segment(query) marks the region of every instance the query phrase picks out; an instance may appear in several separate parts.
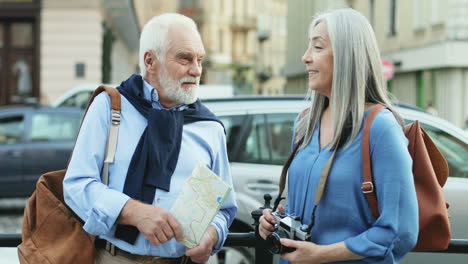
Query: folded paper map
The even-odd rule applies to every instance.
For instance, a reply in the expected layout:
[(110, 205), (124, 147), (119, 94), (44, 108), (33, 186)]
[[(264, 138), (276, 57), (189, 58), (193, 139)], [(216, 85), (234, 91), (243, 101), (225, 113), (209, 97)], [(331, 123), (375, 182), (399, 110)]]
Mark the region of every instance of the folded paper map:
[(180, 223), (183, 231), (184, 238), (182, 242), (187, 248), (192, 248), (198, 245), (211, 222), (225, 201), (231, 191), (231, 187), (209, 169), (200, 163), (193, 171), (191, 177), (188, 178), (183, 188), (171, 210), (171, 212)]

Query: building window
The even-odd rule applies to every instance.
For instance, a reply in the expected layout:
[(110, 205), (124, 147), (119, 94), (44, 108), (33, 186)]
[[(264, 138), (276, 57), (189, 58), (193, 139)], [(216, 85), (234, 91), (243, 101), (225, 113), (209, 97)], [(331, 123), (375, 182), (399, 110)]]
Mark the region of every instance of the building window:
[(31, 101), (35, 98), (39, 98), (40, 92), (39, 86), (40, 44), (38, 37), (40, 27), (39, 23), (40, 7), (40, 0), (0, 0), (0, 101), (0, 105), (19, 104)]
[(20, 3), (18, 4), (27, 3), (33, 3), (37, 0), (0, 0), (1, 5), (2, 4), (6, 3), (4, 4), (16, 4)]
[(375, 29), (375, 0), (369, 0), (369, 15), (370, 23)]
[(431, 5), (431, 18), (430, 20), (432, 25), (436, 25), (441, 24), (443, 23), (442, 16), (443, 11), (442, 8), (445, 8), (446, 5), (440, 5), (440, 0), (432, 0)]
[(390, 0), (389, 3), (390, 4), (389, 9), (388, 36), (392, 37), (397, 35), (397, 0)]
[(85, 63), (76, 63), (75, 66), (75, 77), (78, 78), (84, 78), (85, 76)]
[(426, 27), (427, 23), (427, 1), (425, 0), (414, 0), (413, 5), (413, 29), (416, 31), (421, 31)]
[(34, 85), (37, 77), (36, 58), (36, 44), (35, 40), (36, 36), (36, 24), (32, 21), (15, 21), (13, 17), (9, 20), (0, 22), (0, 105), (9, 104), (16, 104), (25, 102), (29, 98), (34, 97), (37, 93), (37, 85)]
[[(4, 44), (4, 38), (5, 40), (4, 33), (4, 25), (2, 24), (0, 24), (0, 48), (3, 48)], [(0, 67), (1, 65), (1, 60), (0, 62)]]
[(200, 8), (200, 0), (180, 0), (179, 3), (181, 8)]
[(223, 53), (224, 49), (224, 33), (222, 29), (220, 29), (219, 32), (219, 37), (218, 39), (219, 43), (219, 47), (218, 49), (220, 53)]

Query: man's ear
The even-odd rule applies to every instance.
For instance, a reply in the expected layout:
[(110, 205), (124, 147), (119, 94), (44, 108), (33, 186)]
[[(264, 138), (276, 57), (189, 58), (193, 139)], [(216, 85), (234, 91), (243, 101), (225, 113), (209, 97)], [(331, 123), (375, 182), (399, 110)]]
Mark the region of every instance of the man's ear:
[(149, 73), (155, 73), (158, 71), (159, 67), (159, 62), (156, 56), (150, 51), (146, 51), (144, 55), (144, 62), (146, 70)]

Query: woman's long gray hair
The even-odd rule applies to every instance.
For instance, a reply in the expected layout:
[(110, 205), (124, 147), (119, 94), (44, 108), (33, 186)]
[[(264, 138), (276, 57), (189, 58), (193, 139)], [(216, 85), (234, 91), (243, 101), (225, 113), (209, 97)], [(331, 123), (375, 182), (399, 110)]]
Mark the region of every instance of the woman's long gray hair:
[(378, 103), (387, 106), (393, 113), (402, 126), (403, 121), (393, 108), (386, 94), (386, 88), (381, 66), (381, 59), (376, 39), (372, 27), (364, 16), (355, 10), (347, 8), (339, 9), (318, 15), (314, 18), (309, 27), (309, 36), (314, 28), (322, 21), (326, 22), (328, 32), (333, 52), (333, 78), (331, 92), (331, 103), (325, 96), (309, 90), (312, 103), (311, 109), (305, 117), (300, 120), (297, 126), (298, 139), (304, 138), (301, 148), (309, 144), (313, 133), (326, 107), (330, 104), (333, 118), (333, 137), (328, 147), (335, 148), (347, 145), (355, 139), (359, 132), (362, 124), (366, 103)]

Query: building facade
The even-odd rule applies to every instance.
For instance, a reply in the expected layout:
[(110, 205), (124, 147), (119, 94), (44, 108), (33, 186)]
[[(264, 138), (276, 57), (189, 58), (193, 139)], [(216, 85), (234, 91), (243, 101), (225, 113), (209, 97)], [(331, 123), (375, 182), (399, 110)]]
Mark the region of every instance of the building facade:
[(425, 0), (400, 1), (396, 0), (377, 1), (373, 0), (355, 0), (349, 2), (350, 6), (367, 16), (373, 26), (383, 57), (391, 60), (395, 66), (395, 76), (388, 84), (389, 91), (400, 101), (416, 105), (422, 108), (430, 108), (441, 117), (450, 121), (458, 126), (463, 127), (468, 116), (468, 52), (468, 19), (468, 0), (448, 0), (444, 1), (434, 0), (429, 1)]
[(309, 24), (312, 20), (314, 15), (318, 12), (332, 8), (343, 7), (347, 6), (346, 1), (340, 0), (319, 1), (299, 0), (288, 0), (287, 23), (287, 30), (288, 34), (286, 52), (286, 63), (284, 73), (287, 79), (285, 93), (303, 95), (307, 92), (307, 74), (305, 66), (302, 62), (301, 59), (308, 46), (308, 30)]
[(306, 48), (306, 35), (308, 23), (303, 21), (310, 21), (312, 15), (316, 12), (339, 6), (349, 6), (359, 11), (368, 18), (374, 29), (381, 52), (382, 57), (393, 62), (395, 75), (388, 83), (388, 89), (394, 100), (415, 105), (426, 109), (430, 108), (433, 112), (459, 126), (463, 127), (468, 116), (468, 44), (468, 0), (413, 0), (409, 1), (397, 0), (368, 0), (322, 1), (288, 0), (288, 41), (286, 62), (287, 93), (303, 94), (306, 88), (306, 81), (305, 68), (299, 60)]
[(138, 47), (140, 28), (153, 16), (167, 12), (178, 12), (192, 17), (198, 24), (207, 53), (202, 80), (203, 84), (224, 85), (233, 85), (234, 94), (282, 94), (285, 83), (283, 75), (286, 43), (286, 20), (287, 4), (286, 0), (259, 1), (251, 0), (181, 0), (173, 1), (151, 0), (85, 0), (81, 1), (63, 0), (0, 0), (0, 59), (3, 66), (0, 69), (0, 105), (22, 103), (39, 100), (44, 104), (51, 103), (66, 91), (79, 84), (86, 83), (118, 83), (132, 73), (138, 70)]
[(287, 1), (283, 0), (273, 0), (271, 1), (257, 1), (257, 8), (258, 12), (257, 18), (258, 29), (257, 36), (258, 44), (257, 59), (258, 63), (256, 72), (257, 78), (257, 82), (254, 93), (268, 95), (283, 94), (286, 81), (284, 74), (284, 68), (286, 61), (287, 25), (286, 26), (287, 9)]
[(204, 68), (202, 79), (202, 84), (215, 85), (232, 85), (236, 94), (282, 94), (285, 80), (282, 76), (282, 69), (284, 65), (284, 57), (286, 36), (285, 21), (287, 6), (286, 0), (257, 1), (253, 0), (189, 0), (165, 1), (135, 0), (135, 6), (142, 25), (155, 15), (167, 12), (176, 12), (184, 14), (194, 19), (199, 28), (205, 48), (207, 54), (203, 64)]
[(0, 105), (23, 103), (30, 101), (40, 101), (44, 104), (50, 103), (66, 91), (78, 84), (85, 83), (98, 84), (104, 82), (114, 82), (126, 77), (136, 69), (137, 62), (136, 58), (139, 30), (136, 17), (133, 11), (132, 1), (120, 0), (84, 0), (80, 1), (64, 0), (0, 0), (0, 57), (2, 64), (0, 68)]

